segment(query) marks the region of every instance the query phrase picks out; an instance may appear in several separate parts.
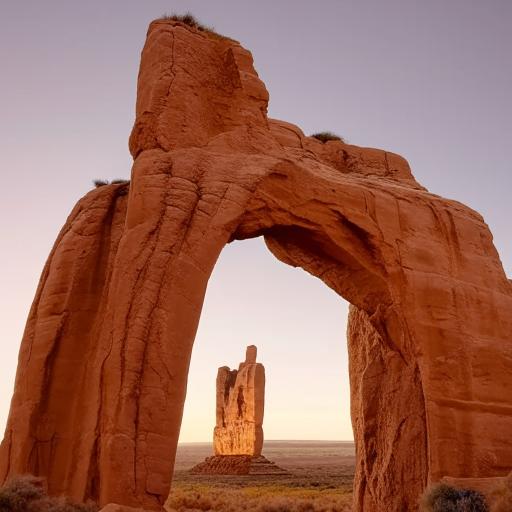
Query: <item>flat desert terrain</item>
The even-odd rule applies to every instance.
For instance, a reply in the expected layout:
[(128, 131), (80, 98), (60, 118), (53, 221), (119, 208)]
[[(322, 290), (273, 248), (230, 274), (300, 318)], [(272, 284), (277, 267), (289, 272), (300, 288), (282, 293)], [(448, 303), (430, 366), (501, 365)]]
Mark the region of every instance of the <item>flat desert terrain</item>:
[(349, 512), (351, 508), (351, 497), (355, 460), (354, 442), (300, 441), (265, 441), (263, 455), (289, 473), (285, 475), (255, 475), (241, 476), (195, 475), (188, 473), (193, 466), (214, 453), (211, 443), (182, 443), (178, 448), (172, 492), (167, 506), (168, 510), (180, 512), (191, 511), (215, 511), (234, 512), (238, 511), (273, 512)]

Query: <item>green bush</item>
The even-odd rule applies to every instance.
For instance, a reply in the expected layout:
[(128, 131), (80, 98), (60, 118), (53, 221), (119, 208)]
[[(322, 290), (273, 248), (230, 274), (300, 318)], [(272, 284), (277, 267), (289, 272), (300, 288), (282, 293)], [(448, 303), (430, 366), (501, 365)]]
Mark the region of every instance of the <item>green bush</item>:
[(110, 183), (106, 180), (96, 179), (92, 181), (94, 182), (93, 183), (96, 188), (100, 188), (99, 187), (108, 185)]
[(328, 141), (338, 141), (345, 142), (343, 138), (331, 132), (325, 131), (327, 132), (322, 132), (316, 133), (311, 135), (311, 137), (315, 138), (323, 143), (327, 142)]
[(420, 504), (420, 512), (489, 512), (489, 508), (483, 495), (477, 491), (464, 489), (457, 489), (445, 484), (437, 484), (426, 490), (421, 499)]

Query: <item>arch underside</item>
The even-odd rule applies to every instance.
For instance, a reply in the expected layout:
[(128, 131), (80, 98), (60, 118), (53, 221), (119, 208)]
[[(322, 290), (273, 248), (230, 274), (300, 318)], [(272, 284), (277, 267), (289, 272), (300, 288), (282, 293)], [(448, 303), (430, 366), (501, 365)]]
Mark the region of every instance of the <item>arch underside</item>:
[[(384, 503), (387, 510), (408, 510), (414, 508), (428, 478), (426, 415), (421, 376), (417, 360), (409, 350), (408, 332), (402, 329), (393, 302), (393, 291), (386, 273), (385, 259), (375, 230), (366, 230), (357, 224), (361, 212), (351, 216), (350, 207), (323, 203), (314, 197), (315, 191), (301, 190), (293, 184), (293, 203), (278, 206), (273, 197), (275, 184), (282, 195), (283, 175), (273, 174), (261, 184), (259, 193), (250, 204), (234, 237), (241, 238), (263, 235), (268, 248), (281, 261), (295, 267), (300, 267), (319, 278), (339, 295), (351, 303), (347, 333), (351, 395), (351, 413), (356, 449), (356, 466), (354, 486), (354, 510), (381, 510)], [(297, 169), (288, 166), (288, 179), (292, 182)], [(314, 222), (315, 215), (306, 213), (316, 209), (322, 223)]]

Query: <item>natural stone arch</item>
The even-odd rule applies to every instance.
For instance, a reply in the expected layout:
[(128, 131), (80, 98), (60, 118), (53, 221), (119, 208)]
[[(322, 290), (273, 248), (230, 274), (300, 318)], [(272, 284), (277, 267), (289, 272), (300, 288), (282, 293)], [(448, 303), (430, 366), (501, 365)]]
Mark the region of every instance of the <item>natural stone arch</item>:
[(237, 43), (169, 21), (152, 23), (143, 53), (139, 80), (136, 123), (129, 142), (134, 161), (131, 184), (110, 185), (91, 192), (78, 203), (61, 232), (46, 265), (24, 334), (10, 416), (0, 454), (0, 476), (30, 472), (47, 476), (50, 492), (158, 509), (168, 493), (185, 396), (190, 355), (208, 279), (223, 247), (231, 240), (263, 235), (277, 258), (311, 272), (352, 303), (349, 330), (352, 412), (357, 448), (356, 511), (412, 509), (425, 483), (444, 477), (482, 477), (503, 475), (512, 468), (512, 445), (505, 434), (512, 428), (511, 370), (512, 292), (483, 219), (464, 205), (432, 195), (416, 183), (405, 160), (389, 152), (360, 148), (335, 141), (324, 144), (303, 135), (298, 127), (266, 118), (267, 93), (253, 68), (250, 54)]

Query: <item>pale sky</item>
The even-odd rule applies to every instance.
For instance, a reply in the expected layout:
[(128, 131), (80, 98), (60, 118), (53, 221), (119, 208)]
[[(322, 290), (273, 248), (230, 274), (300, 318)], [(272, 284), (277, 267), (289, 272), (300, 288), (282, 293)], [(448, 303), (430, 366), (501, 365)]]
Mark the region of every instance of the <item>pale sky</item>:
[[(383, 148), (406, 156), (418, 181), (435, 193), (462, 201), (480, 212), (488, 222), (508, 276), (512, 276), (511, 201), (512, 78), (510, 54), (512, 49), (512, 2), (508, 0), (318, 0), (201, 1), (121, 0), (19, 0), (0, 2), (0, 145), (1, 149), (0, 228), (2, 247), (0, 254), (0, 428), (5, 424), (23, 328), (42, 267), (58, 232), (75, 202), (92, 187), (93, 178), (129, 178), (131, 162), (126, 143), (134, 120), (135, 86), (140, 53), (149, 21), (165, 13), (192, 11), (202, 22), (239, 41), (253, 53), (256, 68), (270, 92), (269, 116), (297, 123), (307, 132), (334, 130), (353, 144)], [(345, 330), (348, 305), (314, 277), (276, 261), (260, 239), (234, 243), (224, 250), (211, 278), (193, 354), (181, 441), (210, 441), (214, 424), (215, 373), (219, 365), (237, 366), (248, 344), (258, 344), (260, 360), (267, 368), (267, 396), (264, 427), (266, 439), (351, 439)]]

